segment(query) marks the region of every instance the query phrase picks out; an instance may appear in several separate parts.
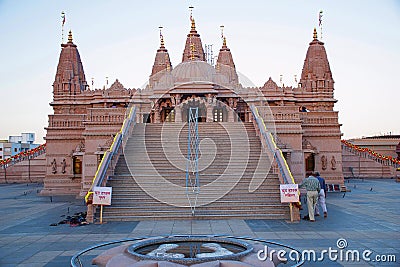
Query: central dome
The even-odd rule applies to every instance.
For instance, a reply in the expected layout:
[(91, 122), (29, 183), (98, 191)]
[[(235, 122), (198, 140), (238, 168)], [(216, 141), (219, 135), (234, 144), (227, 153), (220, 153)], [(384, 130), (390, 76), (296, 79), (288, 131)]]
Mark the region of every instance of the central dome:
[(181, 83), (192, 82), (215, 82), (217, 74), (215, 69), (209, 64), (203, 61), (187, 61), (181, 63), (175, 67), (172, 71), (172, 75), (175, 82)]

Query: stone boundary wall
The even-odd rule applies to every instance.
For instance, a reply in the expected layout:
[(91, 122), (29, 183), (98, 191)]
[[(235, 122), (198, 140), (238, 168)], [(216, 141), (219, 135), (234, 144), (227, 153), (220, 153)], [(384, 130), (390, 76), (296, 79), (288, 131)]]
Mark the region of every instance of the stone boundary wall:
[(46, 163), (45, 154), (42, 155), (30, 160), (30, 165), (27, 159), (7, 168), (6, 171), (2, 168), (0, 168), (0, 183), (24, 183), (37, 182), (41, 183), (44, 179), (46, 171)]

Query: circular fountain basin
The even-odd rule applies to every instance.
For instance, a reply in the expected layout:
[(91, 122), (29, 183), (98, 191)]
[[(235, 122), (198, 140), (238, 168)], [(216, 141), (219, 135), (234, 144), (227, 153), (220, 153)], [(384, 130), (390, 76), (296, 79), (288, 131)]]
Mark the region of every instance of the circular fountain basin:
[(253, 246), (248, 243), (234, 239), (218, 237), (198, 236), (172, 236), (174, 237), (169, 237), (150, 239), (144, 240), (129, 246), (127, 251), (138, 260), (144, 260), (167, 261), (187, 265), (218, 260), (238, 260), (252, 252)]

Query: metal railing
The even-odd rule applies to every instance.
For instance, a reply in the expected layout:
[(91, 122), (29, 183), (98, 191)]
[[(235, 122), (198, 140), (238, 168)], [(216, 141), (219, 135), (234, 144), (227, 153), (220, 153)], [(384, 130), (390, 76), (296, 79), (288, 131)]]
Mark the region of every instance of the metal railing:
[(5, 169), (25, 160), (30, 160), (35, 158), (45, 153), (46, 151), (46, 143), (44, 143), (35, 148), (25, 151), (19, 153), (6, 159), (2, 160), (0, 160), (0, 168), (1, 168)]
[[(280, 148), (277, 146), (272, 133), (268, 131), (263, 119), (259, 114), (257, 108), (253, 105), (251, 105), (250, 108), (254, 119), (253, 123), (256, 129), (260, 135), (261, 142), (265, 152), (272, 156), (277, 166), (278, 171), (277, 172), (281, 184), (295, 184), (294, 178)], [(293, 204), (289, 202), (290, 213), (290, 217), (291, 221), (298, 220), (300, 215), (298, 210), (293, 210)], [(301, 202), (293, 203), (297, 208), (301, 208)], [(300, 195), (300, 191), (298, 191), (299, 197)]]
[(278, 174), (281, 181), (281, 183), (288, 184), (294, 184), (295, 182), (294, 178), (286, 161), (284, 157), (282, 152), (277, 145), (271, 132), (268, 131), (262, 118), (259, 114), (257, 108), (253, 105), (250, 106), (254, 118), (253, 122), (260, 134), (262, 144), (269, 154), (272, 155), (275, 160), (279, 170)]
[(136, 123), (136, 106), (132, 106), (127, 109), (127, 114), (120, 131), (116, 134), (112, 143), (110, 147), (104, 154), (93, 179), (92, 184), (87, 193), (85, 197), (86, 203), (90, 204), (89, 201), (90, 198), (93, 193), (93, 187), (104, 186), (107, 182), (109, 176), (113, 175), (116, 163), (119, 156), (124, 149), (127, 141), (132, 132), (133, 128)]
[(369, 148), (365, 147), (360, 147), (351, 143), (351, 142), (345, 140), (341, 140), (342, 144), (342, 148), (350, 152), (363, 158), (370, 159), (375, 161), (382, 165), (397, 168), (395, 169), (400, 168), (400, 160), (397, 159), (391, 156), (387, 156), (380, 154)]

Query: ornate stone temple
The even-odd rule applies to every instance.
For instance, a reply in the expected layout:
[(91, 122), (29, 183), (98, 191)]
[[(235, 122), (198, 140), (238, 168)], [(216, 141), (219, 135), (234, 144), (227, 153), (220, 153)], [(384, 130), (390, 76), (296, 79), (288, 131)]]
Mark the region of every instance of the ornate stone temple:
[(135, 105), (137, 109), (136, 118), (137, 125), (146, 124), (164, 124), (183, 123), (188, 121), (188, 108), (197, 107), (199, 114), (198, 120), (199, 124), (250, 122), (254, 119), (249, 106), (256, 105), (267, 126), (273, 132), (277, 145), (282, 151), (296, 182), (300, 182), (305, 176), (306, 171), (317, 170), (326, 178), (328, 184), (343, 184), (341, 138), (340, 125), (338, 121), (338, 112), (334, 110), (334, 84), (324, 43), (318, 40), (315, 28), (306, 54), (300, 80), (297, 87), (278, 86), (270, 77), (261, 87), (244, 87), (238, 76), (232, 54), (224, 37), (215, 66), (207, 62), (200, 35), (192, 18), (190, 27), (182, 57), (182, 62), (173, 68), (163, 37), (155, 58), (148, 84), (144, 89), (126, 89), (117, 79), (109, 88), (97, 89), (89, 88), (79, 53), (70, 31), (67, 43), (63, 43), (53, 86), (53, 100), (50, 104), (54, 112), (50, 115), (45, 139), (47, 144), (46, 159), (46, 174), (42, 195), (73, 194), (83, 196), (88, 190), (104, 153), (110, 146), (116, 133), (120, 130), (129, 106)]

